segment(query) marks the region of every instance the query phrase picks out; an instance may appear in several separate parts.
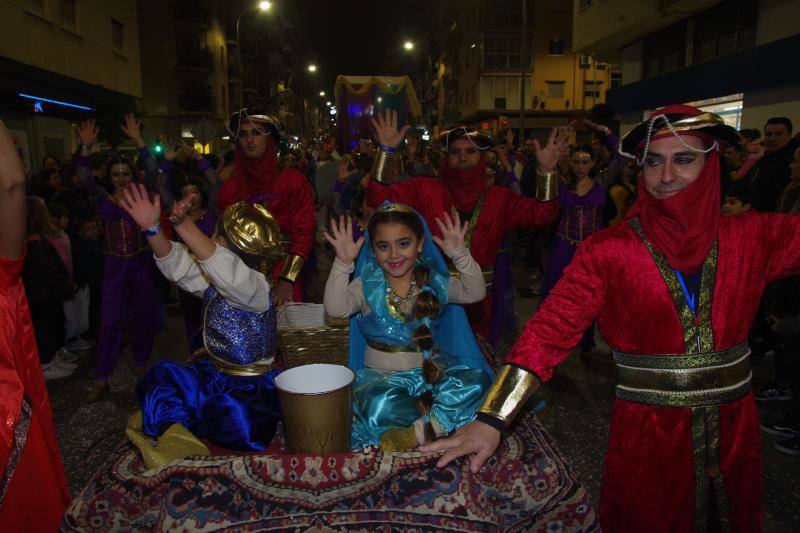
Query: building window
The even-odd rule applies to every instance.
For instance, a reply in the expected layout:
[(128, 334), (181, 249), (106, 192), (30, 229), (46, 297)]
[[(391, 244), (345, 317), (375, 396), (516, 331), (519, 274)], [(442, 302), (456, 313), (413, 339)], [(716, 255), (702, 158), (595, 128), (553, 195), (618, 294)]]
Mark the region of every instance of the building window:
[(77, 28), (76, 4), (75, 0), (59, 0), (59, 18), (61, 26), (74, 32)]
[(755, 46), (756, 28), (756, 22), (758, 18), (758, 2), (738, 0), (733, 0), (707, 12), (695, 18), (694, 31), (694, 40), (692, 58), (693, 63), (697, 63), (738, 52)]
[(115, 51), (120, 53), (124, 53), (124, 34), (125, 28), (123, 23), (112, 18), (111, 20), (112, 38), (113, 46)]
[(494, 108), (497, 109), (506, 109), (506, 98), (504, 97), (500, 98), (496, 97), (495, 99), (494, 97)]
[(648, 78), (673, 71), (685, 67), (687, 32), (687, 25), (685, 21), (669, 27), (645, 37), (643, 49), (643, 63), (642, 78)]
[(562, 39), (554, 38), (549, 41), (549, 56), (563, 56), (565, 52), (565, 41)]
[(547, 98), (565, 98), (565, 81), (546, 81), (547, 91)]
[(610, 72), (610, 89), (614, 89), (618, 88), (622, 86), (622, 72)]
[(488, 34), (484, 36), (482, 66), (488, 69), (521, 69), (524, 63), (525, 67), (532, 67), (532, 36), (527, 33), (523, 52), (522, 38), (521, 34)]
[(584, 96), (586, 97), (599, 98), (603, 82), (599, 81), (586, 80), (584, 83)]

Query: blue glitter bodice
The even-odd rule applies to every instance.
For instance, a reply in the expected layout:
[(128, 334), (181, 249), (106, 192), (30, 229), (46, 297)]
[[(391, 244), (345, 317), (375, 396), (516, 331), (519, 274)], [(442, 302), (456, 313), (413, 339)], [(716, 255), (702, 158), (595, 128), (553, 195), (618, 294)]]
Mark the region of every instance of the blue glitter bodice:
[(232, 306), (219, 295), (213, 286), (209, 286), (204, 295), (205, 310), (204, 319), (204, 344), (207, 350), (217, 358), (238, 365), (248, 365), (265, 358), (273, 357), (277, 350), (277, 325), (275, 309), (272, 305), (264, 313), (256, 313), (239, 309)]

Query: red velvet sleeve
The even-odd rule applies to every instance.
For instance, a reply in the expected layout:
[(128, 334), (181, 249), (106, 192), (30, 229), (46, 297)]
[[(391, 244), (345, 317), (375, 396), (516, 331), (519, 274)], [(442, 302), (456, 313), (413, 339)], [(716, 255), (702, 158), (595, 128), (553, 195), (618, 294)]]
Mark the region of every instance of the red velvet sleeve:
[(298, 172), (291, 171), (292, 191), (291, 208), (289, 212), (289, 230), (291, 238), (290, 254), (294, 254), (308, 260), (313, 244), (316, 221), (313, 194), (311, 187), (306, 178)]
[(22, 358), (17, 353), (20, 348), (22, 334), (19, 330), (20, 299), (24, 299), (20, 275), (24, 261), (25, 253), (14, 261), (0, 256), (0, 422), (0, 468), (4, 473), (11, 452), (15, 445), (15, 430), (19, 417), (24, 389), (17, 366)]
[(225, 209), (237, 201), (241, 200), (239, 192), (239, 183), (235, 178), (231, 178), (227, 182), (223, 183), (218, 192), (217, 197), (218, 212), (217, 215), (220, 216), (223, 214)]
[(762, 229), (757, 233), (763, 237), (759, 241), (769, 248), (764, 256), (768, 259), (765, 276), (767, 283), (789, 276), (800, 274), (800, 213), (795, 214), (757, 214)]
[(546, 226), (555, 222), (558, 214), (559, 205), (557, 200), (546, 202), (541, 202), (537, 200), (514, 193), (508, 189), (501, 188), (505, 196), (502, 203), (505, 207), (507, 215), (501, 218), (506, 223), (505, 231), (512, 230), (519, 228), (536, 227)]
[(606, 298), (606, 286), (602, 269), (602, 258), (597, 245), (603, 243), (590, 236), (578, 249), (570, 265), (565, 269), (563, 277), (552, 290), (540, 308), (526, 324), (519, 338), (505, 360), (531, 370), (543, 381), (547, 381), (552, 377), (553, 368), (565, 360), (572, 348), (577, 345), (585, 329), (593, 323), (599, 314)]

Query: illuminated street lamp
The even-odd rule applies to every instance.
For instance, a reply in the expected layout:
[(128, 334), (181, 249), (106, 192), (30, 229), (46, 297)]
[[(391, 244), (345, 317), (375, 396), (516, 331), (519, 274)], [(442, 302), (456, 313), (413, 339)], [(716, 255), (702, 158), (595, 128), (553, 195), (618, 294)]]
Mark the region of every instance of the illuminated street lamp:
[(414, 48), (414, 44), (411, 40), (405, 42), (403, 46), (405, 50), (409, 51), (413, 49)]
[(330, 107), (331, 105), (332, 107), (332, 103), (331, 101), (327, 101), (326, 104), (326, 106)]
[(317, 68), (315, 64), (309, 64), (307, 68), (308, 72), (314, 73), (315, 71), (316, 73)]
[(236, 31), (237, 60), (238, 64), (239, 88), (238, 94), (239, 98), (239, 106), (244, 108), (243, 95), (243, 69), (241, 57), (240, 25), (241, 19), (245, 14), (258, 11), (265, 12), (271, 8), (271, 1), (265, 0), (260, 2), (256, 8), (248, 8), (243, 10), (237, 18), (235, 27)]
[(320, 97), (324, 97), (326, 93), (325, 93), (324, 89), (323, 91), (320, 91), (319, 94)]

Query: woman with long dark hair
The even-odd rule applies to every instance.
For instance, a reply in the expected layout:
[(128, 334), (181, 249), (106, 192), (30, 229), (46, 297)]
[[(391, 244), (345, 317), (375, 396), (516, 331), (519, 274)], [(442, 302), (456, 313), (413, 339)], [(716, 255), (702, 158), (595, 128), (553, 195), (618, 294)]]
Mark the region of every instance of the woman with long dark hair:
[(124, 191), (133, 181), (136, 175), (134, 163), (124, 155), (114, 154), (106, 167), (107, 177), (112, 186), (112, 192), (108, 193), (95, 184), (89, 169), (91, 148), (100, 133), (93, 120), (86, 120), (76, 128), (82, 144), (81, 154), (77, 162), (79, 181), (91, 196), (96, 196), (98, 213), (105, 226), (105, 260), (103, 280), (101, 290), (101, 322), (96, 354), (96, 363), (92, 373), (96, 380), (87, 397), (88, 402), (98, 401), (109, 389), (109, 382), (120, 354), (123, 324), (127, 316), (131, 316), (134, 368), (137, 374), (143, 374), (147, 360), (152, 352), (159, 318), (159, 312), (156, 288), (157, 273), (154, 261), (145, 239), (145, 234), (160, 232), (160, 227), (142, 228), (119, 206), (124, 199)]

